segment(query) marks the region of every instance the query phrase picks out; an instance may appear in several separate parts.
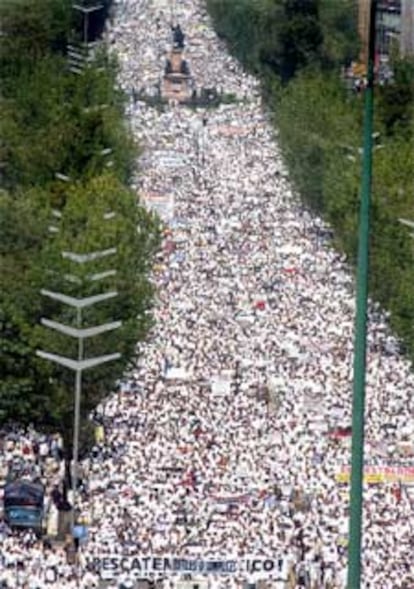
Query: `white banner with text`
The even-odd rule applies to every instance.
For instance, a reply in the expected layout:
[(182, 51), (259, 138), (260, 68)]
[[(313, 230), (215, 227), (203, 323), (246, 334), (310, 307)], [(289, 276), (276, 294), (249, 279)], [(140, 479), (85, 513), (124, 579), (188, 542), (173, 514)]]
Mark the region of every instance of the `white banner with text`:
[(112, 578), (124, 573), (130, 573), (137, 578), (154, 577), (163, 577), (173, 575), (223, 575), (246, 576), (255, 576), (263, 578), (280, 578), (280, 574), (283, 567), (283, 559), (275, 559), (262, 557), (241, 559), (211, 559), (168, 557), (122, 555), (112, 554), (99, 557), (87, 557), (87, 563), (106, 578)]

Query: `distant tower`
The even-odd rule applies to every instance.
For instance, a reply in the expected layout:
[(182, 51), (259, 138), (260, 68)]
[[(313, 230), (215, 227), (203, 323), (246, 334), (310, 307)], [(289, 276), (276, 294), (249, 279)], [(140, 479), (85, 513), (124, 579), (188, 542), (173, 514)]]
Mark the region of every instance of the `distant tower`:
[(400, 49), (402, 56), (414, 56), (414, 0), (401, 0), (401, 26)]
[(368, 48), (369, 26), (369, 20), (371, 0), (358, 0), (358, 29), (361, 46), (359, 61), (362, 64), (366, 64), (368, 56)]

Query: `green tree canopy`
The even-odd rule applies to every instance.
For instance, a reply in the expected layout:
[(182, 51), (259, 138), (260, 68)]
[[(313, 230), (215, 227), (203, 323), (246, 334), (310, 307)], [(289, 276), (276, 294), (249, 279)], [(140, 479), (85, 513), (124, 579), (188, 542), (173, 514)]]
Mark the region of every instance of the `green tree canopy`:
[[(43, 288), (79, 298), (113, 290), (118, 292), (118, 297), (84, 310), (83, 328), (117, 320), (122, 320), (122, 327), (115, 331), (85, 341), (85, 358), (119, 351), (123, 355), (118, 362), (85, 373), (82, 412), (84, 418), (111, 389), (135, 356), (136, 342), (143, 338), (151, 325), (151, 310), (153, 288), (148, 276), (159, 241), (159, 227), (155, 217), (137, 204), (135, 195), (107, 172), (82, 183), (76, 183), (67, 190), (65, 205), (60, 209), (61, 219), (54, 219), (48, 193), (34, 189), (13, 200), (4, 194), (0, 203), (13, 224), (2, 243), (4, 278), (1, 332), (3, 383), (0, 393), (0, 412), (5, 420), (16, 418), (15, 405), (10, 396), (13, 391), (22, 404), (20, 419), (33, 419), (33, 411), (27, 411), (33, 400), (43, 398), (43, 391), (47, 392), (47, 401), (37, 406), (36, 415), (41, 423), (63, 428), (66, 441), (71, 441), (73, 414), (73, 374), (68, 370), (36, 358), (35, 350), (39, 348), (76, 359), (76, 340), (39, 325), (42, 316), (75, 327), (76, 315), (72, 308), (42, 296), (39, 291)], [(113, 256), (89, 262), (81, 266), (62, 257), (62, 252), (88, 253), (114, 247), (118, 250)], [(117, 273), (95, 282), (89, 276), (113, 269)], [(45, 238), (49, 225), (55, 225), (58, 231)], [(66, 275), (77, 276), (80, 284), (69, 282)], [(36, 210), (41, 215), (30, 222)], [(107, 212), (115, 213), (113, 217), (105, 219)], [(32, 235), (30, 229), (35, 226), (37, 234)], [(26, 362), (29, 370), (22, 370)]]
[[(83, 432), (87, 433), (87, 415), (111, 390), (135, 356), (136, 343), (145, 336), (151, 324), (152, 285), (148, 277), (159, 240), (159, 229), (157, 219), (138, 204), (138, 197), (127, 188), (137, 151), (124, 122), (124, 97), (116, 87), (117, 63), (102, 47), (94, 52), (92, 61), (79, 76), (70, 73), (65, 55), (67, 39), (73, 39), (71, 5), (67, 0), (6, 0), (0, 7), (1, 22), (2, 107), (0, 156), (3, 189), (0, 193), (0, 260), (1, 264), (0, 315), (0, 348), (1, 352), (0, 417), (3, 422), (33, 423), (36, 427), (58, 429), (63, 433), (67, 450), (71, 451), (73, 414), (73, 373), (36, 357), (37, 349), (77, 358), (76, 341), (42, 326), (41, 319), (47, 318), (70, 325), (75, 323), (74, 310), (40, 295), (40, 289), (44, 288), (79, 297), (116, 289), (118, 296), (84, 311), (83, 326), (93, 326), (113, 320), (123, 321), (120, 329), (85, 341), (85, 357), (116, 351), (121, 353), (121, 360), (85, 374), (81, 416)], [(78, 267), (61, 255), (64, 250), (83, 253), (114, 247), (117, 254)], [(90, 280), (90, 274), (98, 274), (109, 269), (117, 271), (98, 280)], [(116, 214), (108, 220), (103, 216), (110, 211)], [(60, 211), (60, 218), (52, 216), (53, 209)], [(97, 20), (92, 29), (100, 29)], [(66, 278), (75, 276), (75, 284)]]
[(2, 35), (0, 37), (0, 64), (3, 80), (2, 91), (6, 96), (9, 87), (8, 82), (23, 69), (31, 66), (52, 52), (59, 52), (63, 54), (66, 50), (66, 44), (71, 27), (72, 15), (71, 3), (66, 0), (3, 0), (0, 7), (0, 18)]

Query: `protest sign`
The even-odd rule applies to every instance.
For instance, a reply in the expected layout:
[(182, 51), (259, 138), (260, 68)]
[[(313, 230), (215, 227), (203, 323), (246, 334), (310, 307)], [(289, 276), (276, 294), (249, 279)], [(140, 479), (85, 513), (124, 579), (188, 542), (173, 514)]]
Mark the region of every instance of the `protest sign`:
[(249, 493), (245, 493), (240, 495), (212, 495), (211, 497), (212, 501), (218, 505), (234, 505), (245, 504), (249, 502), (251, 497)]
[(164, 577), (172, 575), (232, 575), (239, 576), (254, 575), (268, 578), (279, 576), (281, 559), (263, 558), (263, 557), (244, 559), (215, 559), (183, 558), (172, 556), (163, 557), (147, 556), (137, 556), (116, 554), (87, 558), (88, 564), (101, 573), (104, 578), (115, 578), (121, 574), (127, 572), (140, 578), (151, 577)]
[(211, 390), (213, 395), (218, 396), (224, 396), (230, 394), (231, 390), (231, 374), (227, 372), (222, 372), (222, 373), (211, 376)]
[(191, 375), (189, 373), (185, 368), (169, 366), (165, 371), (165, 372), (164, 376), (166, 380), (173, 381), (188, 381), (191, 379)]
[[(368, 484), (391, 483), (414, 484), (414, 466), (382, 465), (365, 465), (364, 470), (364, 483)], [(350, 480), (350, 466), (343, 466), (335, 477), (338, 483), (348, 483)]]
[(150, 192), (142, 193), (142, 198), (145, 205), (148, 209), (153, 211), (157, 213), (164, 222), (169, 222), (174, 216), (174, 195), (171, 193), (161, 193), (154, 191)]

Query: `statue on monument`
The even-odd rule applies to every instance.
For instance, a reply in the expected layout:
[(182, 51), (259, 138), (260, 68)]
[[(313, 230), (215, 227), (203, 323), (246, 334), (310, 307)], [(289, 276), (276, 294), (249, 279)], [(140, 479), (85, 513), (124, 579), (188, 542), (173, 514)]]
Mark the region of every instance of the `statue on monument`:
[(173, 46), (174, 48), (183, 49), (184, 47), (184, 42), (185, 36), (179, 24), (176, 25), (171, 27), (173, 34)]

